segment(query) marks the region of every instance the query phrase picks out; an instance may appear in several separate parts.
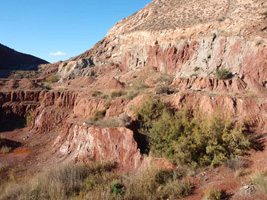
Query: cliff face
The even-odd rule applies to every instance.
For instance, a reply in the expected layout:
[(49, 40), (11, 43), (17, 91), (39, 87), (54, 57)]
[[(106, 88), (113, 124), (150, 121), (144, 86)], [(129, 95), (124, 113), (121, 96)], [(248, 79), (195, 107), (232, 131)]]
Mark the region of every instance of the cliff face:
[[(153, 67), (162, 72), (166, 72), (177, 77), (189, 77), (192, 75), (199, 77), (214, 77), (216, 69), (225, 68), (231, 71), (235, 78), (244, 78), (249, 76), (263, 86), (266, 82), (267, 73), (266, 66), (267, 54), (266, 45), (267, 41), (266, 16), (261, 13), (265, 12), (267, 5), (265, 1), (248, 0), (242, 1), (235, 0), (213, 1), (197, 1), (193, 0), (185, 1), (168, 1), (158, 0), (149, 4), (143, 9), (131, 16), (120, 21), (113, 27), (109, 31), (106, 37), (91, 49), (83, 54), (63, 63), (59, 68), (59, 73), (66, 79), (82, 76), (88, 76), (89, 66), (92, 64), (99, 66), (107, 65), (111, 63), (117, 64), (120, 70), (127, 71), (135, 70), (145, 67)], [(68, 67), (69, 71), (65, 71)]]

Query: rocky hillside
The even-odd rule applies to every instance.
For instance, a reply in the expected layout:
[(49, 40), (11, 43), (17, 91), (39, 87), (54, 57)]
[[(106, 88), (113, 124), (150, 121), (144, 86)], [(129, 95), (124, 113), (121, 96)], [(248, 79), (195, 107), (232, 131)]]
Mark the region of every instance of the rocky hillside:
[(199, 1), (193, 0), (184, 1), (176, 0), (171, 1), (163, 0), (155, 0), (136, 13), (120, 21), (110, 29), (106, 37), (95, 45), (93, 48), (82, 54), (63, 63), (59, 68), (59, 73), (66, 79), (92, 75), (94, 71), (91, 66), (99, 66), (104, 67), (111, 64), (116, 64), (120, 70), (126, 71), (139, 69), (147, 66), (156, 68), (158, 71), (167, 72), (177, 77), (188, 77), (195, 75), (198, 77), (214, 77), (216, 69), (225, 68), (231, 71), (234, 77), (242, 79), (248, 77), (253, 79), (263, 86), (266, 84), (267, 71), (266, 68), (267, 52), (266, 48), (267, 38), (266, 15), (267, 5), (266, 1), (250, 0), (238, 1), (240, 0), (217, 0), (211, 1), (203, 0)]
[(36, 70), (39, 64), (47, 64), (48, 62), (39, 58), (35, 57), (34, 56), (18, 52), (5, 46), (1, 44), (0, 45), (0, 77), (7, 76), (10, 71), (15, 69), (18, 70)]

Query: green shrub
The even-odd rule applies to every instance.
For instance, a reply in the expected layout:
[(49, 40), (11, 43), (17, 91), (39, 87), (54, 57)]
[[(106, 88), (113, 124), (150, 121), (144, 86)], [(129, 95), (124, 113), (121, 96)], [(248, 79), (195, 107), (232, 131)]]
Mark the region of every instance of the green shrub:
[(33, 113), (32, 111), (29, 111), (26, 117), (26, 126), (30, 126), (32, 121)]
[(250, 142), (244, 133), (244, 125), (234, 125), (228, 120), (217, 115), (213, 115), (210, 119), (198, 111), (194, 112), (186, 108), (174, 113), (167, 109), (166, 105), (159, 98), (150, 97), (144, 102), (142, 107), (137, 112), (137, 117), (140, 127), (139, 132), (147, 135), (151, 154), (158, 157), (165, 157), (182, 164), (190, 164), (204, 166), (210, 165), (213, 166), (220, 165), (230, 158), (241, 155), (246, 151), (250, 149)]
[(111, 192), (113, 195), (117, 195), (124, 196), (125, 192), (124, 190), (124, 186), (120, 183), (118, 182), (116, 182), (112, 184), (111, 187)]
[(47, 77), (45, 80), (45, 82), (52, 83), (58, 82), (60, 78), (58, 75), (54, 75)]
[(220, 200), (222, 198), (222, 194), (221, 190), (217, 189), (211, 189), (207, 191), (206, 191), (204, 196), (202, 200)]
[(216, 78), (221, 80), (228, 79), (231, 77), (231, 72), (230, 72), (226, 69), (217, 69), (216, 72), (215, 76)]
[(135, 113), (137, 117), (137, 121), (138, 121), (140, 126), (140, 130), (139, 131), (143, 134), (147, 134), (148, 132), (152, 127), (155, 121), (157, 121), (160, 116), (161, 116), (163, 111), (167, 109), (167, 107), (166, 103), (162, 101), (159, 97), (151, 96), (147, 97), (145, 97), (145, 98), (141, 107), (142, 108), (137, 108), (135, 109)]

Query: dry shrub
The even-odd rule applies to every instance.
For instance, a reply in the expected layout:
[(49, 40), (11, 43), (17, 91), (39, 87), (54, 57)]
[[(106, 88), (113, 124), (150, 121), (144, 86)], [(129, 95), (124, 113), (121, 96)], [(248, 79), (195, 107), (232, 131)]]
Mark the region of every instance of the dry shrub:
[(116, 91), (112, 91), (110, 95), (112, 97), (110, 98), (114, 98), (122, 96), (128, 94), (123, 90), (114, 90)]
[(7, 146), (2, 146), (0, 149), (0, 154), (6, 154), (12, 151), (12, 148)]

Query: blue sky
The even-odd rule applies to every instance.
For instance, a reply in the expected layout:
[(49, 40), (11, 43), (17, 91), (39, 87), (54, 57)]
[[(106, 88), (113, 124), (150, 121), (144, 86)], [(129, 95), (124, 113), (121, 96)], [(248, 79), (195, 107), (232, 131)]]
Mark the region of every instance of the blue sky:
[(80, 54), (89, 49), (106, 35), (107, 31), (119, 20), (128, 16), (139, 10), (153, 0), (97, 0), (99, 1), (84, 0), (0, 0), (0, 43), (1, 43), (20, 52), (31, 54), (51, 62), (55, 62), (61, 60), (65, 60), (69, 58)]

